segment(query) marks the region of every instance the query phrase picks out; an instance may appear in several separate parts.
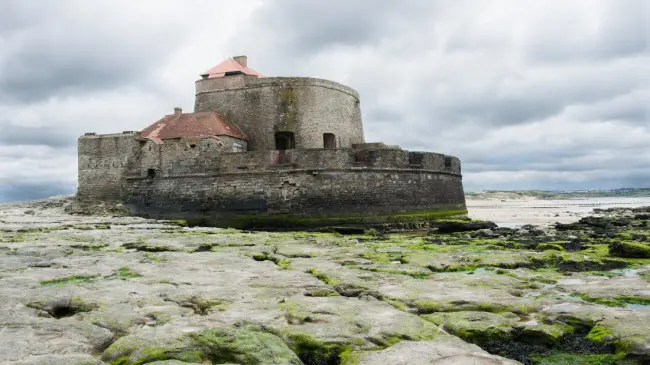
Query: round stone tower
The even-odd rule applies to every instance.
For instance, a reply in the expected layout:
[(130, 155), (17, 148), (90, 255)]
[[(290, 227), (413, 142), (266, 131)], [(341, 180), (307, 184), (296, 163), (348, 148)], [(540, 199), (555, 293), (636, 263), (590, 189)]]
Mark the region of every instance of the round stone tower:
[(271, 150), (326, 148), (343, 148), (365, 142), (361, 117), (359, 95), (355, 90), (336, 82), (314, 78), (298, 77), (265, 77), (247, 66), (246, 56), (239, 56), (227, 60), (201, 75), (201, 79), (196, 81), (195, 112), (215, 111), (224, 115), (229, 122), (235, 124), (249, 136), (248, 147), (250, 151)]

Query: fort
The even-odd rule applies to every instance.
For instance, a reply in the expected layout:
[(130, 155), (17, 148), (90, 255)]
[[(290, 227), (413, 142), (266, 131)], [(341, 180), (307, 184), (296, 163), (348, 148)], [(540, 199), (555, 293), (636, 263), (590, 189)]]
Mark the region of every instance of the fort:
[(359, 95), (355, 90), (332, 81), (303, 77), (267, 77), (248, 67), (246, 56), (230, 58), (201, 75), (197, 81), (194, 113), (185, 113), (179, 108), (143, 130), (101, 135), (86, 133), (78, 139), (78, 200), (83, 201), (120, 201), (137, 215), (173, 218), (204, 217), (219, 225), (246, 228), (278, 226), (312, 226), (358, 224), (384, 224), (388, 222), (421, 221), (466, 214), (460, 162), (458, 158), (437, 153), (406, 151), (396, 146), (365, 142)]

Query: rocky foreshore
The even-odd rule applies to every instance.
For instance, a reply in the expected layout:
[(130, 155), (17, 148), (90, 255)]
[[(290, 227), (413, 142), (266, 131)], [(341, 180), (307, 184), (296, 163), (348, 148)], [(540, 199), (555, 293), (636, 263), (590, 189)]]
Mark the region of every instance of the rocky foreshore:
[(487, 222), (446, 221), (425, 232), (390, 234), (369, 230), (361, 234), (301, 232), (255, 232), (202, 227), (187, 227), (184, 221), (159, 221), (123, 216), (88, 216), (67, 214), (70, 196), (40, 201), (0, 205), (0, 364), (112, 364), (116, 365), (251, 364), (361, 365), (366, 364), (624, 364), (650, 364), (650, 208), (600, 210), (574, 223), (506, 228)]

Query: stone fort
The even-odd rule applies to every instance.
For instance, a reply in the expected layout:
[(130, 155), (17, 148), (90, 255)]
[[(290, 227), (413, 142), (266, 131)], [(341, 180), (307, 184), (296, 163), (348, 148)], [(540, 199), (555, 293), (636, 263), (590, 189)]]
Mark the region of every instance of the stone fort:
[(194, 112), (186, 114), (179, 108), (142, 130), (110, 134), (86, 133), (78, 139), (78, 199), (82, 201), (115, 200), (123, 202), (133, 214), (168, 218), (209, 217), (217, 225), (255, 228), (276, 225), (307, 226), (384, 223), (405, 220), (424, 220), (466, 213), (459, 158), (438, 153), (406, 151), (396, 146), (365, 142), (359, 94), (351, 88), (332, 81), (305, 77), (266, 77), (249, 67), (246, 56), (230, 58), (202, 74), (196, 84)]

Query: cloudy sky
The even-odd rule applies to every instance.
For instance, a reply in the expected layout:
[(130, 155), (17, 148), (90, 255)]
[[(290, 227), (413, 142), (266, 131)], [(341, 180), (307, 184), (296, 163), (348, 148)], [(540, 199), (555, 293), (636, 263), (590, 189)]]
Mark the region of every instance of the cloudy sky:
[(142, 129), (179, 105), (189, 112), (193, 106), (194, 81), (199, 74), (230, 56), (248, 54), (250, 66), (266, 75), (323, 77), (347, 84), (360, 92), (367, 141), (384, 141), (414, 150), (427, 150), (457, 155), (463, 160), (465, 190), (500, 189), (560, 189), (650, 187), (650, 2), (646, 0), (426, 0), (331, 0), (327, 1), (289, 0), (224, 1), (220, 0), (1, 0), (0, 5), (0, 201), (23, 200), (76, 191), (76, 138), (84, 132), (106, 133)]

